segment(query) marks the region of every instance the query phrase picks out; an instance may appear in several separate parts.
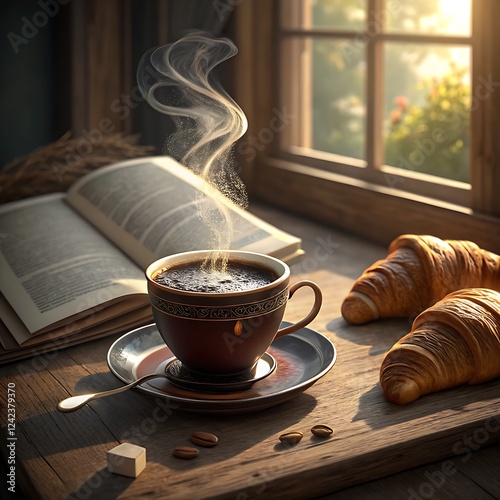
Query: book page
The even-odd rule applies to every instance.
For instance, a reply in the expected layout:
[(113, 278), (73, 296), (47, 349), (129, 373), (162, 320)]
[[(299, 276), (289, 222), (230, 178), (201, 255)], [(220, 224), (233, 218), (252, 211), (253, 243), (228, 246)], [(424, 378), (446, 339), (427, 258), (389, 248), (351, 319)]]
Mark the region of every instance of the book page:
[[(60, 193), (29, 199), (0, 206), (0, 290), (31, 334), (69, 318), (75, 318), (74, 324), (67, 325), (67, 332), (81, 329), (81, 318), (85, 317), (87, 323), (99, 320), (99, 314), (105, 314), (102, 304), (130, 294), (146, 294), (146, 281), (142, 270), (68, 206)], [(26, 341), (25, 335), (15, 339), (20, 343)]]
[(199, 215), (197, 202), (200, 198), (200, 191), (210, 193), (202, 201), (203, 209), (212, 210), (216, 199), (229, 209), (233, 230), (230, 248), (260, 252), (276, 256), (293, 254), (300, 248), (300, 240), (268, 224), (237, 206), (214, 189), (208, 186), (195, 174), (168, 157), (150, 157), (125, 162), (96, 171), (79, 180), (68, 192), (68, 202), (126, 253), (143, 269), (155, 260), (164, 256), (185, 251), (214, 248), (211, 231), (202, 221)]

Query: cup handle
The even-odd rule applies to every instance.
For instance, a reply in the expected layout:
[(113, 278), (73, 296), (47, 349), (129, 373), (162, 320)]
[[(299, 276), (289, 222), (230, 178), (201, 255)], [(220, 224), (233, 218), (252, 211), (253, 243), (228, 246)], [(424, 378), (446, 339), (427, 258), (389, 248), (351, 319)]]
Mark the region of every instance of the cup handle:
[(291, 285), (289, 292), (289, 299), (292, 297), (296, 290), (307, 285), (313, 289), (315, 297), (313, 306), (308, 315), (301, 320), (294, 324), (283, 328), (278, 331), (275, 337), (277, 339), (294, 332), (304, 327), (312, 321), (318, 315), (322, 302), (322, 292), (317, 284), (308, 280), (303, 280)]

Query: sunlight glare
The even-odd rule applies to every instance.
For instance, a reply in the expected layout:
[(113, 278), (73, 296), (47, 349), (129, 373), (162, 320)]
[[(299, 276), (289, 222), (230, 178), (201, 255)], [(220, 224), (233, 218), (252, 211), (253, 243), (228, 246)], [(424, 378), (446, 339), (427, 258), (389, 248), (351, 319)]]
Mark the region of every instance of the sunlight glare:
[(448, 29), (446, 30), (450, 33), (458, 34), (464, 36), (470, 36), (471, 32), (471, 0), (440, 0), (440, 9), (442, 17), (447, 21)]

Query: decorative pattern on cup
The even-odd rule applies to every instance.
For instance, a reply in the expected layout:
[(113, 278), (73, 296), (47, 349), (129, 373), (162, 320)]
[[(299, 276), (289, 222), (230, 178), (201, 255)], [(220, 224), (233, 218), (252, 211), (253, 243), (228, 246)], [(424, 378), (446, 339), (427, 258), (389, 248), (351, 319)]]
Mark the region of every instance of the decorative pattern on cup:
[(153, 306), (160, 310), (172, 316), (195, 319), (224, 320), (251, 318), (272, 312), (287, 303), (289, 290), (287, 287), (275, 296), (251, 303), (231, 306), (199, 306), (176, 303), (162, 299), (150, 293), (150, 299)]

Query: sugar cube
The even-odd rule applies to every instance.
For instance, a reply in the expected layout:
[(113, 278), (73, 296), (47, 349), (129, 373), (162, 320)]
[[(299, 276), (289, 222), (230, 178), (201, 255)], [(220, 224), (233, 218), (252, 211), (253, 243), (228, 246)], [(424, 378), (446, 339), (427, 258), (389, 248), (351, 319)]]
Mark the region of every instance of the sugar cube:
[(136, 477), (146, 468), (146, 449), (142, 447), (129, 443), (122, 443), (107, 452), (107, 461), (110, 472), (130, 477)]

